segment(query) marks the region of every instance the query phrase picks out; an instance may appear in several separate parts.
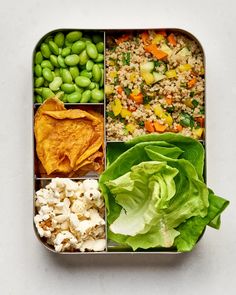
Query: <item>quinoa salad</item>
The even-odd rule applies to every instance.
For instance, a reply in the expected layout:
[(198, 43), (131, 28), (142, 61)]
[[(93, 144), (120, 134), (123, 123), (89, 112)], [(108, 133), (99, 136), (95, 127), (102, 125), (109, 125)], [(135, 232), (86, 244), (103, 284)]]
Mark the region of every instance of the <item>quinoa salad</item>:
[(205, 82), (204, 77), (204, 58), (202, 50), (198, 43), (194, 40), (182, 33), (162, 30), (158, 31), (151, 30), (149, 31), (142, 31), (135, 33), (130, 32), (117, 35), (112, 33), (107, 36), (106, 53), (106, 82), (105, 91), (107, 104), (106, 105), (106, 129), (108, 141), (125, 141), (137, 136), (148, 133), (158, 133), (171, 132), (178, 133), (198, 139), (203, 139), (204, 135), (204, 86)]

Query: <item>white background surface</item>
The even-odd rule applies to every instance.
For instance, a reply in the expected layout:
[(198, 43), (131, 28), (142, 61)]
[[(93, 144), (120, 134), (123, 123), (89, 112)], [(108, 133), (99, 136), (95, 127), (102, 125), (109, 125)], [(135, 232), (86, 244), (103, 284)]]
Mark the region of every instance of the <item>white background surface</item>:
[[(236, 8), (235, 1), (168, 1), (129, 1), (125, 0), (109, 1), (78, 1), (58, 1), (2, 0), (0, 11), (0, 183), (1, 190), (0, 197), (0, 294), (34, 295), (43, 294), (110, 294), (179, 294), (183, 295), (206, 294), (236, 294), (236, 192), (235, 188), (236, 174), (236, 126), (235, 122), (236, 94), (236, 38), (235, 31), (236, 21), (235, 12)], [(231, 200), (231, 206), (223, 213), (221, 231), (209, 229), (198, 246), (192, 253), (176, 256), (153, 255), (141, 256), (58, 256), (47, 252), (35, 238), (32, 226), (32, 173), (31, 92), (31, 57), (33, 48), (40, 37), (53, 28), (97, 28), (180, 27), (188, 30), (198, 37), (205, 49), (207, 64), (207, 101), (208, 183), (218, 194)]]

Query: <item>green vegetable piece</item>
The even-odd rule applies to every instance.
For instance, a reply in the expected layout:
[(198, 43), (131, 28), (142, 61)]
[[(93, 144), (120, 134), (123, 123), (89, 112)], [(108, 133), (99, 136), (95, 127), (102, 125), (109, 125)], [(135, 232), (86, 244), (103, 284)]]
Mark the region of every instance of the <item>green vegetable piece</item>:
[(49, 41), (49, 43), (48, 43), (50, 51), (54, 54), (57, 55), (59, 54), (59, 49), (57, 45), (54, 41)]
[(37, 103), (42, 103), (43, 102), (43, 98), (39, 95), (36, 95), (35, 99)]
[(92, 73), (87, 71), (88, 70), (83, 70), (82, 72), (81, 70), (80, 76), (89, 77), (87, 78), (91, 79), (93, 75)]
[(79, 63), (81, 66), (86, 65), (86, 64), (89, 59), (89, 57), (88, 57), (86, 49), (82, 51), (79, 56), (80, 58), (80, 62)]
[(125, 93), (128, 97), (131, 93), (131, 90), (127, 87), (125, 87), (124, 90)]
[(49, 84), (49, 88), (53, 91), (58, 91), (60, 88), (62, 84), (62, 78), (60, 77), (55, 77), (51, 83)]
[(38, 95), (42, 95), (42, 92), (43, 88), (41, 87), (39, 88), (34, 88), (35, 93), (40, 94)]
[(92, 70), (93, 80), (98, 83), (100, 81), (101, 77), (101, 71), (100, 67), (96, 64), (95, 63)]
[(46, 58), (50, 58), (51, 52), (49, 48), (48, 44), (44, 43), (42, 43), (40, 48), (41, 50), (42, 55)]
[(87, 87), (90, 85), (91, 81), (89, 78), (83, 76), (79, 76), (75, 78), (75, 82), (77, 86), (78, 85), (80, 87), (86, 88)]
[(180, 120), (180, 124), (185, 127), (192, 127), (190, 128), (194, 127), (194, 120), (192, 116), (190, 114), (186, 113), (182, 113), (181, 116)]
[(62, 73), (61, 76), (64, 83), (68, 83), (71, 84), (73, 79), (72, 80), (72, 76), (69, 70), (67, 69), (62, 69)]
[(60, 91), (56, 93), (55, 97), (61, 100), (63, 99), (64, 93), (63, 91)]
[(88, 90), (91, 90), (95, 88), (96, 86), (97, 85), (93, 82), (91, 82), (88, 88), (90, 89)]
[(200, 104), (199, 103), (197, 100), (193, 99), (192, 102), (193, 106), (196, 107)]
[(80, 40), (78, 41), (73, 44), (71, 50), (72, 48), (72, 53), (76, 54), (80, 54), (86, 47), (86, 43)]
[(104, 51), (104, 43), (102, 42), (98, 42), (96, 45), (98, 53), (103, 53)]
[(98, 65), (100, 69), (104, 69), (104, 64), (102, 63), (97, 63), (97, 65)]
[(65, 38), (63, 33), (61, 32), (59, 32), (55, 35), (54, 40), (54, 41), (59, 48), (62, 48), (64, 44), (64, 40)]
[(82, 32), (78, 31), (73, 31), (71, 32), (66, 35), (66, 39), (70, 42), (72, 43), (79, 40), (82, 36)]
[(91, 90), (86, 90), (82, 93), (82, 97), (80, 102), (83, 103), (87, 103), (91, 98)]
[(53, 37), (51, 35), (47, 36), (44, 40), (44, 43), (48, 44), (50, 43), (48, 42), (53, 40)]
[(35, 75), (38, 77), (42, 76), (42, 69), (40, 65), (38, 63), (34, 68)]
[(98, 52), (96, 47), (93, 43), (89, 43), (88, 45), (87, 43), (86, 50), (86, 51), (89, 57), (93, 59), (96, 59), (98, 56)]
[(95, 102), (101, 102), (104, 98), (104, 94), (103, 90), (100, 90), (95, 88), (95, 90), (94, 88), (91, 92), (91, 96), (92, 98)]
[(80, 59), (80, 57), (78, 55), (74, 54), (66, 56), (65, 60), (65, 64), (69, 66), (75, 66), (79, 63)]
[(98, 53), (98, 55), (96, 59), (94, 60), (96, 63), (100, 63), (100, 62), (104, 61), (104, 55), (100, 53)]
[(55, 69), (54, 68), (54, 67), (50, 61), (48, 60), (43, 60), (41, 64), (41, 67), (44, 68), (49, 68), (51, 70)]
[(38, 87), (36, 88), (43, 86), (44, 82), (44, 78), (43, 77), (39, 77), (35, 79), (35, 84), (34, 82), (35, 87)]
[(79, 76), (79, 70), (77, 66), (72, 66), (74, 67), (70, 67), (69, 70), (71, 75), (73, 79), (73, 80), (77, 77)]
[(54, 71), (55, 77), (60, 77), (61, 76), (60, 71), (60, 69), (56, 68)]
[(58, 61), (57, 56), (53, 55), (50, 55), (50, 60), (51, 64), (55, 67), (59, 67), (59, 65)]
[(45, 68), (42, 70), (42, 74), (45, 80), (49, 82), (52, 82), (54, 77), (53, 76), (52, 72), (49, 68)]
[(73, 84), (65, 83), (61, 85), (61, 90), (68, 94), (73, 93), (75, 90), (75, 88)]
[(92, 71), (94, 63), (92, 60), (88, 60), (86, 64), (86, 70), (88, 71)]
[(42, 89), (42, 96), (44, 100), (48, 98), (54, 97), (55, 95), (52, 91), (51, 89), (45, 87), (43, 88)]
[(99, 84), (100, 87), (103, 87), (104, 83), (104, 71), (105, 70), (101, 69), (101, 78)]
[(80, 102), (81, 98), (81, 93), (77, 92), (76, 92), (69, 94), (67, 97), (67, 101), (70, 103), (76, 103)]
[(66, 47), (62, 49), (61, 53), (62, 57), (66, 57), (66, 56), (70, 55), (71, 51), (71, 48), (67, 47)]
[(60, 67), (65, 68), (67, 67), (65, 63), (64, 59), (60, 54), (58, 57), (58, 63)]
[(36, 65), (37, 64), (41, 64), (41, 63), (43, 60), (43, 56), (41, 52), (39, 51), (37, 52), (36, 52), (34, 61)]
[(103, 35), (96, 34), (95, 33), (92, 37), (93, 42), (96, 44), (100, 42), (103, 42), (104, 40), (104, 39)]

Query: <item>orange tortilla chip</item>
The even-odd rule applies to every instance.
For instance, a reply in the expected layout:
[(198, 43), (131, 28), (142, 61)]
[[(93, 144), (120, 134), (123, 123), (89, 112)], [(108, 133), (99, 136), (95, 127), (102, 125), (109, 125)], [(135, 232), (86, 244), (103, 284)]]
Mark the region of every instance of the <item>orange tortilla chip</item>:
[(35, 116), (35, 120), (34, 129), (36, 141), (36, 149), (38, 157), (41, 162), (43, 167), (48, 175), (57, 173), (65, 175), (75, 176), (84, 175), (91, 170), (99, 172), (103, 169), (103, 161), (104, 135), (103, 116), (93, 111), (86, 111), (79, 109), (71, 109), (67, 110), (59, 99), (55, 98), (49, 98), (39, 108)]

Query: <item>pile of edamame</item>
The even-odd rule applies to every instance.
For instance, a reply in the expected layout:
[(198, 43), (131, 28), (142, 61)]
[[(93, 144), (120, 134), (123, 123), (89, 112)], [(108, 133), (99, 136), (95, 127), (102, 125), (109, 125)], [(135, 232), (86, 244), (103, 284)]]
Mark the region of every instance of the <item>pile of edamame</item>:
[(102, 33), (87, 34), (85, 35), (80, 31), (72, 31), (68, 32), (59, 32), (50, 35), (43, 40), (36, 50), (34, 58), (34, 82), (35, 102), (41, 103), (48, 98), (53, 97), (57, 97), (64, 102), (73, 103), (88, 103), (86, 102), (96, 103), (103, 102), (104, 96), (104, 39)]

